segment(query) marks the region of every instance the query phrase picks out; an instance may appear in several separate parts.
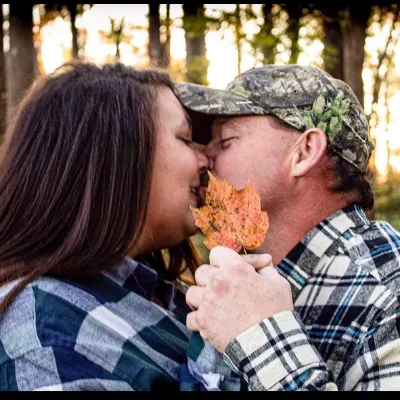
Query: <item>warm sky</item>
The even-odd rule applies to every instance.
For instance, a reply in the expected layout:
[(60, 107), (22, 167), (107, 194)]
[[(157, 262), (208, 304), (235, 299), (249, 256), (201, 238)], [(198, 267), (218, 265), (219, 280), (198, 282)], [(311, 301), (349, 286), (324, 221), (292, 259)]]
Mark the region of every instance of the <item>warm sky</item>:
[[(96, 4), (93, 8), (85, 12), (82, 18), (77, 19), (77, 27), (84, 27), (87, 31), (87, 40), (85, 48), (85, 58), (98, 63), (104, 62), (115, 53), (115, 46), (103, 40), (98, 31), (110, 32), (110, 16), (118, 21), (124, 16), (126, 24), (140, 26), (145, 29), (136, 29), (129, 43), (122, 43), (121, 48), (121, 62), (133, 65), (144, 65), (147, 61), (147, 47), (148, 34), (146, 28), (148, 24), (147, 18), (148, 4)], [(237, 74), (237, 54), (232, 30), (222, 30), (217, 32), (213, 31), (209, 32), (206, 38), (207, 56), (209, 63), (208, 79), (211, 87), (224, 88)], [(57, 19), (43, 27), (41, 33), (41, 50), (43, 65), (46, 72), (50, 72), (64, 62), (70, 51), (71, 45), (71, 36), (69, 23), (61, 18)], [(384, 125), (376, 130), (378, 140), (376, 154), (378, 171), (385, 175), (387, 167), (387, 158), (386, 141), (389, 140), (391, 148), (400, 148), (400, 114), (396, 110), (400, 104), (400, 93), (393, 96), (392, 101), (392, 119), (387, 132)], [(185, 60), (185, 51), (184, 32), (181, 26), (182, 9), (180, 4), (171, 4), (171, 18), (176, 22), (172, 30), (171, 43), (171, 57), (176, 60)], [(321, 62), (321, 51), (324, 45), (319, 41), (314, 41), (301, 56), (299, 63), (304, 64), (313, 63), (318, 66)], [(372, 54), (375, 49), (384, 45), (385, 37), (380, 34), (366, 42), (366, 50)], [(255, 59), (243, 47), (242, 66), (242, 71), (246, 70), (255, 66)], [(207, 9), (234, 11), (235, 4), (211, 4), (206, 6)], [(247, 24), (244, 28), (247, 34), (255, 33), (257, 28), (255, 22)], [(394, 168), (400, 171), (400, 157), (391, 157), (391, 163)], [(400, 51), (396, 51), (396, 71), (400, 77)], [(312, 22), (306, 27), (302, 28), (301, 36), (305, 35), (309, 29), (313, 29)], [(366, 85), (370, 81), (368, 68), (364, 73)], [(284, 52), (277, 61), (287, 62), (287, 56)], [(162, 5), (161, 13), (165, 13), (165, 5)], [(255, 10), (259, 9), (261, 5), (254, 5)], [(368, 111), (368, 90), (366, 110)]]

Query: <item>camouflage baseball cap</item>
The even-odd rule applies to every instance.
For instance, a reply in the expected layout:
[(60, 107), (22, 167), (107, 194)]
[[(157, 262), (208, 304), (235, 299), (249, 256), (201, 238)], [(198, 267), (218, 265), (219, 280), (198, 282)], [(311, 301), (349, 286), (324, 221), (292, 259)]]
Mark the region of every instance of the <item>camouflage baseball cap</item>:
[[(216, 116), (263, 115), (273, 115), (293, 127), (303, 132), (310, 128), (318, 127), (325, 132), (333, 151), (361, 171), (365, 173), (374, 146), (368, 137), (369, 129), (367, 119), (362, 107), (351, 88), (344, 82), (336, 79), (320, 69), (311, 66), (289, 65), (284, 66), (272, 65), (267, 65), (262, 67), (250, 70), (238, 76), (223, 90), (214, 89), (200, 85), (185, 83), (174, 83), (174, 91), (183, 106), (197, 114)], [(203, 130), (203, 135), (197, 134), (196, 140), (204, 144), (207, 140)]]

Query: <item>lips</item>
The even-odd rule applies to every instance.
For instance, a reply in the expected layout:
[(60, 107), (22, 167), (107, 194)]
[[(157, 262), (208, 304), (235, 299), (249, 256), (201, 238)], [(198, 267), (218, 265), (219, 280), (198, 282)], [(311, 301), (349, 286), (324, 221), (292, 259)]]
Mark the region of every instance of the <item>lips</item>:
[(199, 207), (203, 206), (205, 204), (205, 200), (206, 192), (209, 180), (209, 177), (208, 172), (205, 168), (204, 170), (200, 171), (199, 177), (201, 182), (197, 185), (190, 188), (190, 192), (197, 197), (199, 205), (197, 206)]
[(206, 195), (207, 187), (205, 186), (200, 186), (198, 189), (198, 193), (200, 201), (200, 206), (203, 207), (206, 201)]
[(204, 205), (205, 203), (205, 201), (206, 187), (198, 186), (200, 187), (191, 187), (190, 192), (192, 194), (197, 197), (197, 203), (198, 201), (197, 207), (200, 207)]
[(199, 177), (200, 175), (200, 181), (201, 187), (208, 187), (209, 180), (209, 176), (208, 171), (207, 169), (202, 169), (200, 172)]

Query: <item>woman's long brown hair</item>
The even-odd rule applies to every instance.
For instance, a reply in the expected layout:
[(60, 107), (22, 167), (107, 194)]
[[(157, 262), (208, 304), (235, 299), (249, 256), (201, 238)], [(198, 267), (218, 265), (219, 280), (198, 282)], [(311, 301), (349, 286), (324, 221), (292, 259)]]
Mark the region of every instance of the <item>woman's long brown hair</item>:
[[(67, 64), (51, 75), (41, 79), (32, 87), (20, 106), (9, 132), (0, 171), (0, 286), (19, 278), (18, 283), (0, 305), (0, 316), (24, 286), (41, 276), (68, 277), (78, 279), (113, 267), (126, 256), (141, 233), (146, 215), (151, 182), (156, 135), (155, 87), (172, 85), (168, 74), (153, 70), (140, 71), (120, 64), (101, 67), (87, 64)], [(167, 276), (173, 280), (181, 271), (182, 260), (193, 271), (197, 263), (189, 242), (185, 241), (172, 251)]]

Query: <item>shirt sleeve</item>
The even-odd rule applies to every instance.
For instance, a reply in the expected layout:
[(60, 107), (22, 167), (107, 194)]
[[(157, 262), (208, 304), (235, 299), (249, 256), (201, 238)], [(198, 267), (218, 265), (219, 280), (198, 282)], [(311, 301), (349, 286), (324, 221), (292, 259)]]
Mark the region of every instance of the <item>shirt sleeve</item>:
[(399, 390), (400, 384), (398, 377), (400, 370), (400, 342), (399, 337), (400, 319), (398, 314), (380, 320), (378, 324), (360, 339), (350, 351), (344, 361), (340, 363), (339, 371), (335, 371), (336, 380), (327, 365), (311, 342), (299, 316), (295, 313), (289, 312), (283, 312), (268, 318), (244, 332), (228, 345), (224, 355), (226, 361), (231, 369), (242, 375), (247, 382), (250, 390), (254, 391), (275, 390), (291, 391), (384, 390)]

